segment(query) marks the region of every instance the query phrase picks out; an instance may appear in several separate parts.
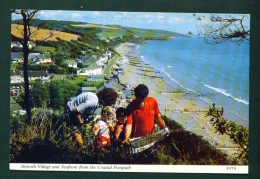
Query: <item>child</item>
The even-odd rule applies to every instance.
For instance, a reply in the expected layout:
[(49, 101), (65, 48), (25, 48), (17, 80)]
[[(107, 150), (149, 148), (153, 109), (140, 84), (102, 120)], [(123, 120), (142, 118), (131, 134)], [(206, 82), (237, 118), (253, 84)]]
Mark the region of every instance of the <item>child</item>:
[(114, 132), (115, 138), (115, 143), (122, 143), (119, 141), (123, 141), (124, 139), (124, 133), (121, 131), (123, 131), (125, 126), (125, 122), (127, 118), (126, 111), (126, 109), (122, 107), (121, 107), (117, 109), (116, 113), (116, 117), (118, 121), (116, 124)]
[(103, 108), (101, 114), (101, 119), (97, 120), (93, 127), (94, 136), (95, 136), (94, 148), (95, 150), (102, 149), (106, 146), (109, 147), (111, 146), (110, 135), (114, 130), (111, 120), (113, 118), (114, 114), (115, 113), (113, 108), (111, 106), (107, 106)]

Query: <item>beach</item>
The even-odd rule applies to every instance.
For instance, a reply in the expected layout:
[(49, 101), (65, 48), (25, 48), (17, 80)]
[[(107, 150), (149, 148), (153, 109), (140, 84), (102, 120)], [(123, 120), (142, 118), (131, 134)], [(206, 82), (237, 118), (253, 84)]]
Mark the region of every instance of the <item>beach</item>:
[(157, 99), (162, 116), (165, 115), (171, 119), (175, 120), (187, 130), (199, 135), (203, 136), (204, 139), (208, 140), (211, 144), (217, 148), (222, 150), (230, 155), (235, 155), (238, 148), (237, 144), (232, 143), (228, 135), (224, 134), (225, 135), (218, 134), (214, 128), (210, 123), (210, 117), (205, 117), (209, 106), (199, 102), (199, 97), (191, 94), (187, 92), (182, 91), (173, 85), (167, 84), (161, 76), (159, 72), (154, 68), (140, 59), (130, 55), (134, 49), (135, 44), (129, 43), (125, 43), (118, 47), (117, 50), (122, 56), (120, 59), (124, 61), (124, 74), (119, 76), (120, 82), (126, 85), (131, 88), (136, 86), (139, 84), (145, 84), (149, 89), (149, 95)]

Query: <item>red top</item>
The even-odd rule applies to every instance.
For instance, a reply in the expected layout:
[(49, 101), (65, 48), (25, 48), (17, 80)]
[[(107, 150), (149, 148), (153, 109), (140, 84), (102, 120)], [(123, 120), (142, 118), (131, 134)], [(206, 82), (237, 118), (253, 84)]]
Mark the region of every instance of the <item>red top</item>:
[(132, 124), (132, 137), (137, 137), (146, 136), (152, 133), (153, 133), (154, 125), (154, 120), (156, 115), (160, 114), (160, 110), (159, 109), (158, 104), (155, 98), (151, 97), (146, 97), (145, 101), (144, 102), (144, 106), (142, 109), (136, 102), (134, 98), (132, 102), (132, 103), (129, 104), (127, 108), (129, 114), (127, 118), (126, 124)]

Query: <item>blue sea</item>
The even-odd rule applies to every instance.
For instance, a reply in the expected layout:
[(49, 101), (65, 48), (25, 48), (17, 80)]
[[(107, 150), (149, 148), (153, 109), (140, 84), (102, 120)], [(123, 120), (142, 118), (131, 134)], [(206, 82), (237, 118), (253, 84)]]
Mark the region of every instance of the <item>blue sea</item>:
[(202, 104), (208, 106), (213, 103), (215, 103), (217, 107), (224, 107), (224, 117), (244, 126), (249, 126), (249, 44), (244, 43), (239, 45), (229, 42), (221, 44), (215, 45), (206, 44), (202, 38), (173, 38), (169, 41), (146, 41), (148, 43), (137, 46), (133, 55), (138, 57), (148, 63), (158, 71), (160, 71), (159, 76), (162, 76), (166, 82), (175, 88), (186, 91), (193, 95), (197, 96)]

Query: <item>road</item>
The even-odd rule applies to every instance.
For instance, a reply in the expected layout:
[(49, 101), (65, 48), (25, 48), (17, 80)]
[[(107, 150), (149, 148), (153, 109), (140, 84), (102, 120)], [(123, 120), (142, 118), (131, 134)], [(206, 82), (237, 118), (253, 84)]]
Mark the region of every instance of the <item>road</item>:
[(108, 64), (104, 67), (103, 72), (104, 76), (106, 74), (108, 77), (111, 76), (111, 68), (113, 67), (117, 60), (118, 59), (120, 58), (119, 55), (115, 54), (115, 56), (111, 59), (109, 60)]

